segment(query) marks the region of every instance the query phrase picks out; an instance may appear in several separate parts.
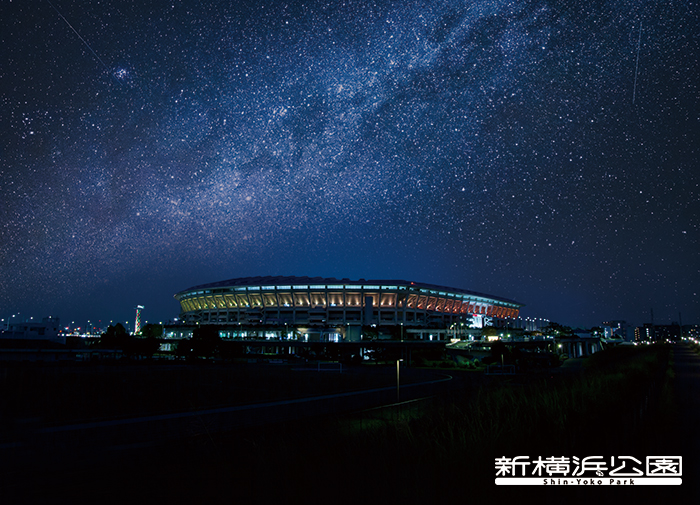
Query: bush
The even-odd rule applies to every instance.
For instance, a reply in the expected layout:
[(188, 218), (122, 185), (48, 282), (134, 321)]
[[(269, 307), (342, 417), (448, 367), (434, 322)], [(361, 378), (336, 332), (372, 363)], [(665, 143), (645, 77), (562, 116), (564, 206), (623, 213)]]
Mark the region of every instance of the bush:
[(423, 367), (427, 366), (428, 363), (427, 363), (426, 359), (421, 356), (418, 357), (413, 359), (413, 366), (416, 367)]

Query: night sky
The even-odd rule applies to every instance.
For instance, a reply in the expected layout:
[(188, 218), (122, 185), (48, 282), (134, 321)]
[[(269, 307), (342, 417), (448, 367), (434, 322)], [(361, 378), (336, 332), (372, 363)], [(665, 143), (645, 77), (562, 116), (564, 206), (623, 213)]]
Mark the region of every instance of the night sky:
[(700, 323), (700, 9), (697, 2), (558, 0), (456, 2), (368, 1), (143, 1), (4, 0), (0, 12), (0, 318), (59, 316), (62, 322), (132, 320), (136, 304), (145, 305), (144, 320), (167, 321), (180, 313), (172, 294), (194, 285), (242, 276), (285, 275), (411, 280), (483, 292), (524, 302), (522, 316), (543, 317), (569, 326), (595, 326), (608, 319), (624, 319), (633, 324), (648, 322), (653, 307), (655, 323)]

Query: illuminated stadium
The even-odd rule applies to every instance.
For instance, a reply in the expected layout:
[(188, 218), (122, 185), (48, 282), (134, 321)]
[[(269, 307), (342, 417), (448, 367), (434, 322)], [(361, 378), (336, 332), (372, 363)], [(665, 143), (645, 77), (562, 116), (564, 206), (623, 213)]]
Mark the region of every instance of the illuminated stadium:
[(357, 341), (362, 339), (366, 328), (372, 328), (381, 335), (393, 335), (399, 332), (413, 333), (415, 338), (445, 338), (445, 329), (464, 321), (478, 326), (487, 321), (495, 326), (502, 326), (506, 320), (517, 318), (522, 304), (508, 299), (461, 289), (400, 280), (358, 280), (312, 277), (267, 276), (239, 278), (195, 286), (174, 295), (181, 306), (180, 325), (218, 324), (222, 336), (232, 338), (247, 336), (250, 332), (271, 331), (279, 338), (291, 339), (293, 335), (304, 335), (306, 339), (340, 341)]

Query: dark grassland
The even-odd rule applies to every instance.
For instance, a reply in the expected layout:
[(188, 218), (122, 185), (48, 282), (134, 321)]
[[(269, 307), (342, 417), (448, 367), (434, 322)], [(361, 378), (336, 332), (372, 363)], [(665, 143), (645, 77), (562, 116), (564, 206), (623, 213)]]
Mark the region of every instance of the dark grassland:
[[(643, 461), (647, 455), (670, 453), (667, 435), (674, 421), (672, 350), (668, 345), (637, 348), (614, 348), (588, 358), (581, 369), (510, 380), (506, 379), (474, 380), (476, 385), (425, 401), (396, 407), (187, 439), (168, 446), (114, 454), (96, 466), (77, 465), (53, 474), (43, 468), (36, 477), (47, 486), (33, 488), (28, 496), (39, 501), (113, 503), (150, 501), (182, 503), (365, 503), (481, 503), (489, 501), (589, 503), (666, 497), (667, 489), (506, 488), (494, 486), (496, 456), (543, 456), (633, 456)], [(189, 396), (202, 404), (201, 394), (180, 384), (174, 395)], [(223, 372), (212, 368), (207, 376), (216, 391)], [(299, 395), (297, 386), (278, 384), (281, 395)], [(130, 387), (137, 387), (138, 374), (123, 374)], [(263, 399), (253, 389), (239, 397)], [(110, 407), (102, 406), (101, 415), (110, 415)], [(165, 380), (161, 387), (167, 396), (170, 387)], [(277, 380), (271, 367), (270, 385)], [(100, 394), (97, 384), (89, 397)], [(390, 381), (391, 367), (383, 380)], [(227, 401), (225, 393), (216, 400)]]
[[(343, 369), (343, 373), (329, 371), (317, 372), (314, 365), (299, 364), (295, 366), (233, 364), (210, 364), (204, 361), (198, 364), (179, 365), (163, 364), (58, 365), (16, 364), (0, 367), (0, 419), (6, 423), (18, 418), (32, 419), (37, 422), (55, 424), (118, 417), (125, 417), (185, 411), (221, 406), (237, 405), (311, 396), (395, 385), (395, 373), (391, 368), (381, 367)], [(416, 381), (413, 375), (404, 374), (404, 382)]]

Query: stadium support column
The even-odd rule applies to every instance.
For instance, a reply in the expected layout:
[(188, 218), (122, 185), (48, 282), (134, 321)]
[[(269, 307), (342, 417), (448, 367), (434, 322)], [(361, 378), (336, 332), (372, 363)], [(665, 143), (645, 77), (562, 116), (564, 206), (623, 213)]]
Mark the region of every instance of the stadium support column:
[(345, 340), (349, 342), (357, 342), (361, 341), (361, 325), (356, 324), (346, 324), (346, 336)]
[(364, 324), (373, 324), (373, 296), (365, 296), (364, 301), (363, 314)]

